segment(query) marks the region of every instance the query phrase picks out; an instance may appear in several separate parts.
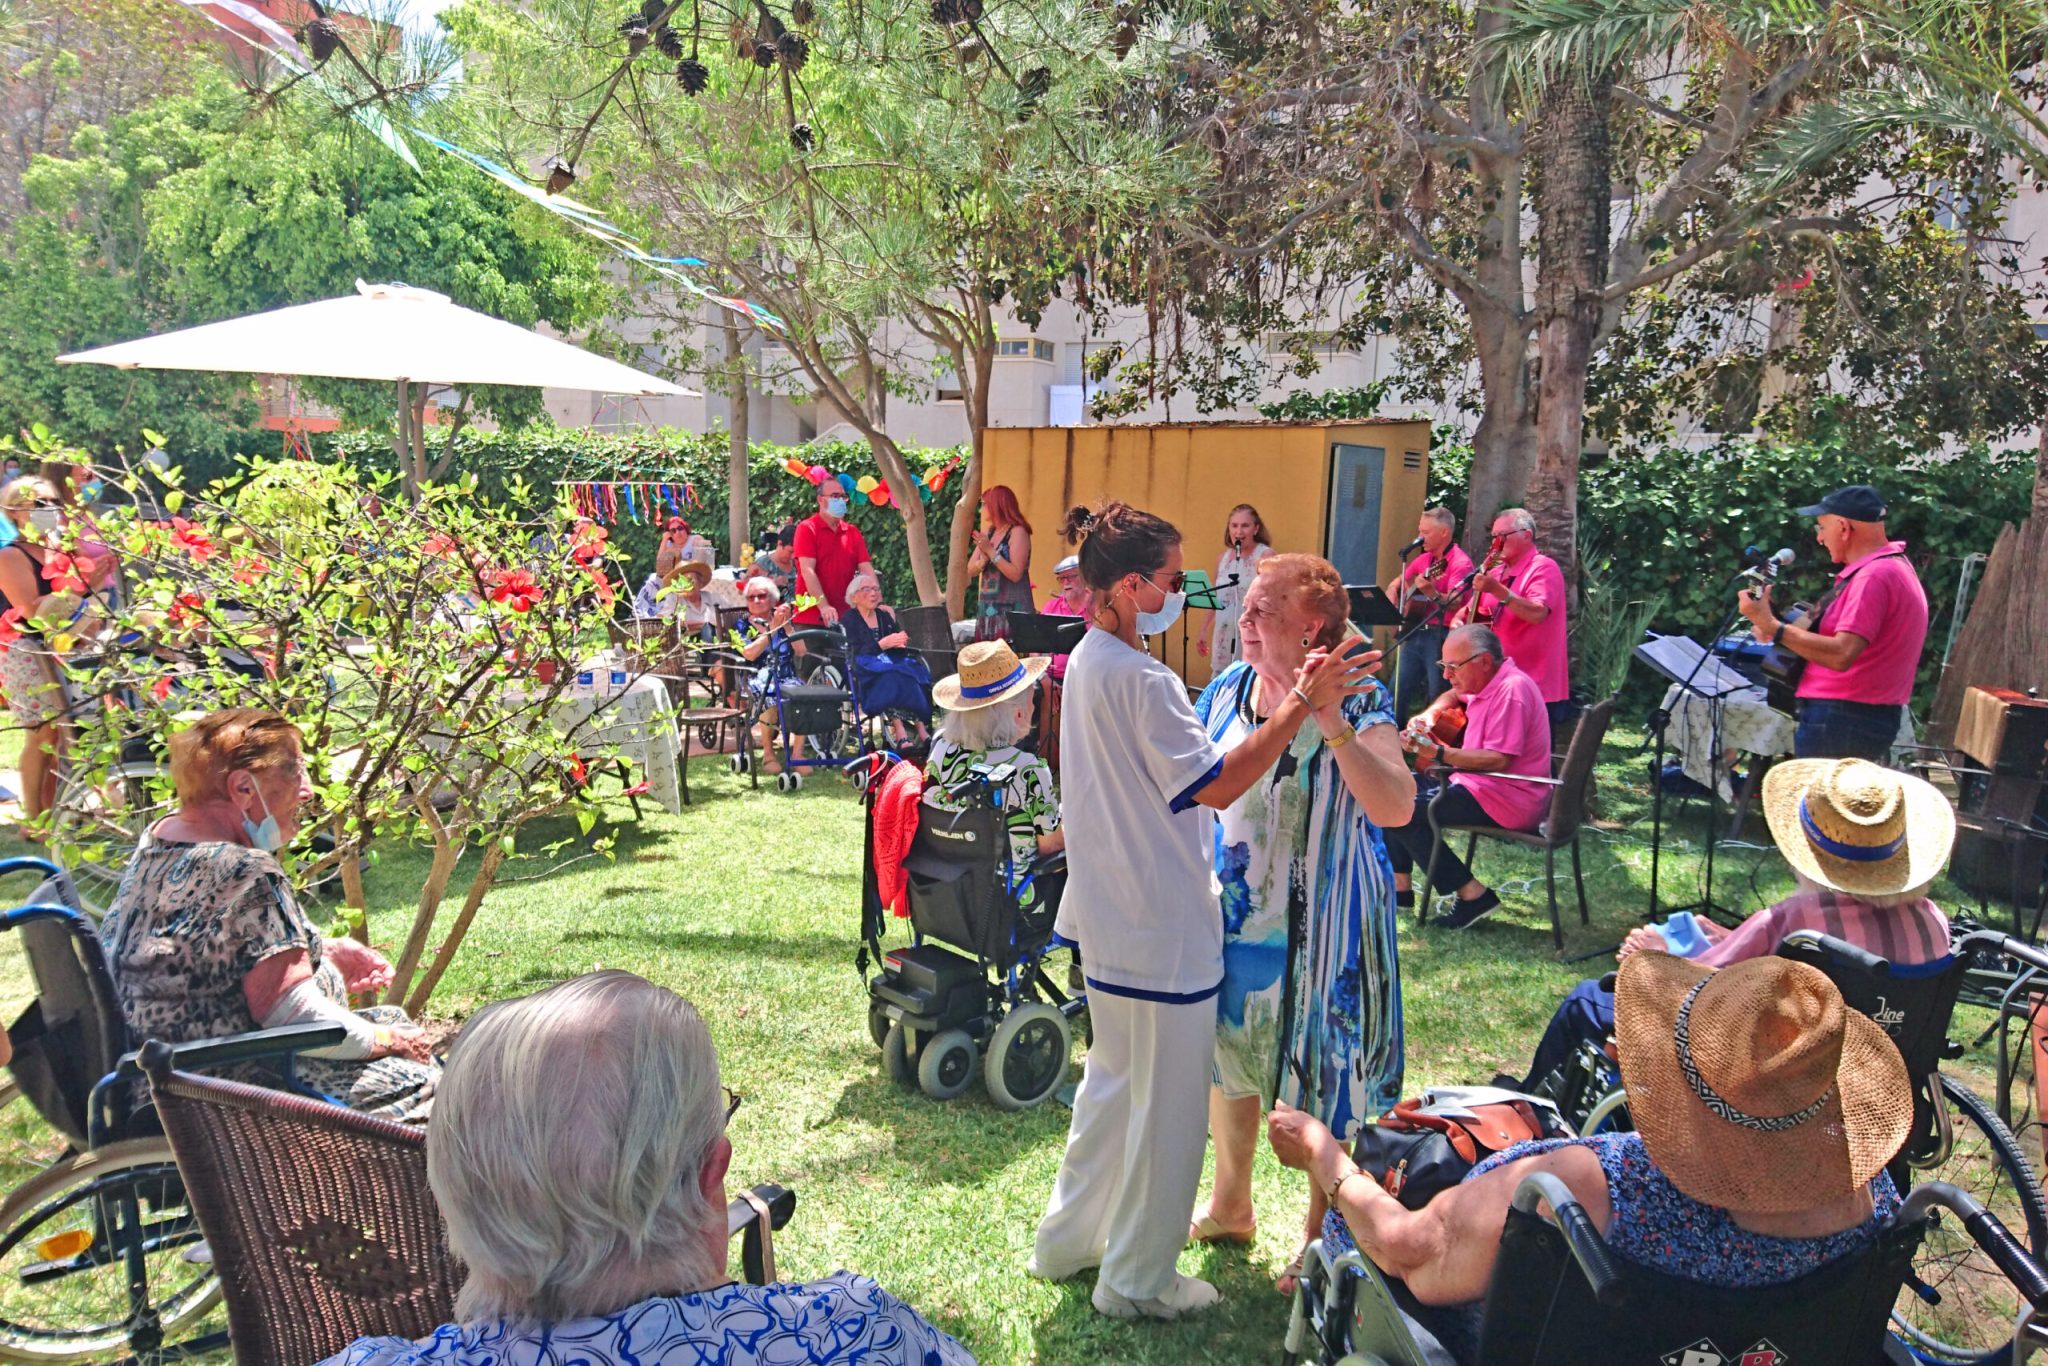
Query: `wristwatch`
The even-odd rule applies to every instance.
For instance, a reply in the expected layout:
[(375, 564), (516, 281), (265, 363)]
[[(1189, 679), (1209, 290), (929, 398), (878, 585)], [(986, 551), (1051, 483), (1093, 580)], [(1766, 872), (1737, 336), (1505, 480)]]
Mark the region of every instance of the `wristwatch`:
[(1772, 635), (1770, 642), (1771, 647), (1777, 647), (1781, 645), (1783, 636), (1787, 627), (1788, 623), (1781, 621)]
[(1355, 738), (1356, 732), (1354, 727), (1346, 724), (1339, 731), (1332, 735), (1327, 735), (1323, 737), (1325, 744), (1333, 749), (1341, 747), (1349, 743)]

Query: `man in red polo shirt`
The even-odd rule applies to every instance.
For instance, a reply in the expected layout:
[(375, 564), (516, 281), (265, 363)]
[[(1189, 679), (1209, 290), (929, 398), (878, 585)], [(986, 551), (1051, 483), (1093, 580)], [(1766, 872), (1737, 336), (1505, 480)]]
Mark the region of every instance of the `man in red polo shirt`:
[[(1506, 657), (1497, 632), (1479, 624), (1452, 629), (1442, 649), (1441, 669), (1450, 689), (1409, 723), (1403, 737), (1420, 770), (1435, 765), (1451, 768), (1450, 789), (1438, 809), (1441, 825), (1490, 824), (1513, 830), (1535, 831), (1548, 810), (1550, 789), (1545, 783), (1520, 781), (1503, 775), (1550, 778), (1550, 721), (1536, 681)], [(1464, 929), (1500, 906), (1498, 895), (1473, 876), (1447, 839), (1431, 872), (1431, 887), (1456, 891), (1454, 909), (1430, 922), (1443, 928)], [(1409, 874), (1413, 864), (1430, 858), (1434, 838), (1427, 811), (1436, 789), (1418, 775), (1416, 802), (1408, 824), (1386, 831), (1386, 845), (1395, 873), (1397, 905), (1413, 905)], [(1465, 728), (1456, 745), (1441, 745), (1429, 736), (1439, 716), (1454, 699), (1466, 704)]]
[(1566, 580), (1556, 560), (1536, 550), (1534, 517), (1523, 508), (1511, 508), (1498, 513), (1491, 526), (1492, 544), (1503, 562), (1490, 573), (1480, 573), (1473, 585), (1477, 621), (1492, 625), (1509, 659), (1538, 684), (1552, 727), (1566, 726), (1577, 713), (1570, 699)]
[(1817, 517), (1816, 540), (1842, 569), (1819, 605), (1818, 620), (1808, 625), (1790, 624), (1774, 615), (1768, 585), (1741, 592), (1738, 605), (1759, 640), (1778, 645), (1808, 662), (1799, 684), (1794, 752), (1799, 758), (1863, 758), (1886, 764), (1900, 731), (1903, 707), (1909, 703), (1928, 628), (1929, 609), (1925, 593), (1900, 541), (1890, 540), (1885, 527), (1886, 503), (1877, 489), (1863, 484), (1837, 490), (1797, 514)]
[(847, 607), (846, 588), (858, 572), (873, 572), (868, 548), (860, 531), (845, 519), (849, 504), (843, 487), (829, 480), (818, 491), (818, 513), (798, 524), (795, 531), (795, 555), (798, 563), (800, 591), (818, 599), (818, 603), (794, 617), (797, 625), (835, 625)]

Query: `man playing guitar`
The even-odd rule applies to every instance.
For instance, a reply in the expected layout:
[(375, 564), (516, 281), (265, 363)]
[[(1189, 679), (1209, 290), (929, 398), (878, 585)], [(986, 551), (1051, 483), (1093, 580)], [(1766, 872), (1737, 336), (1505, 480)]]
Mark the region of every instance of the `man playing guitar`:
[(1510, 508), (1498, 513), (1492, 524), (1492, 549), (1473, 583), (1469, 620), (1494, 628), (1509, 659), (1538, 684), (1553, 728), (1568, 724), (1577, 712), (1570, 699), (1566, 580), (1558, 563), (1536, 549), (1534, 518), (1523, 508)]
[(1406, 564), (1399, 587), (1399, 603), (1409, 623), (1424, 622), (1402, 645), (1396, 679), (1395, 707), (1398, 720), (1404, 722), (1448, 687), (1438, 667), (1451, 613), (1457, 604), (1449, 600), (1473, 572), (1470, 556), (1455, 541), (1457, 518), (1448, 508), (1437, 506), (1422, 512), (1417, 527), (1422, 550)]

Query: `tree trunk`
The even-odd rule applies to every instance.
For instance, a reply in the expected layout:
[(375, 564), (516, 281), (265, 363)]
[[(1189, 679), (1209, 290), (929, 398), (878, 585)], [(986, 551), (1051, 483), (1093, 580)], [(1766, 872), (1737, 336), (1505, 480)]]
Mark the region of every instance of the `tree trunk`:
[(731, 313), (722, 309), (730, 417), (728, 445), (728, 551), (731, 563), (740, 563), (742, 546), (750, 540), (749, 511), (749, 487), (750, 393), (739, 329)]
[(1576, 581), (1576, 508), (1587, 380), (1594, 339), (1599, 330), (1609, 248), (1611, 164), (1608, 125), (1612, 77), (1605, 71), (1585, 76), (1571, 74), (1552, 82), (1541, 99), (1537, 141), (1541, 175), (1536, 197), (1539, 231), (1536, 301), (1540, 320), (1537, 345), (1540, 362), (1535, 459), (1526, 504), (1538, 523), (1540, 542), (1563, 569), (1568, 585)]
[(433, 807), (427, 795), (422, 794), (416, 802), (434, 838), (434, 850), (428, 874), (420, 890), (413, 922), (399, 957), (394, 964), (394, 979), (385, 996), (385, 1003), (398, 1005), (406, 999), (449, 882), (460, 856), (461, 849), (445, 822)]
[(401, 479), (401, 487), (409, 502), (416, 502), (419, 495), (419, 486), (412, 454), (411, 422), (413, 410), (409, 382), (402, 379), (395, 383), (395, 426), (393, 440), (393, 449)]
[(416, 1017), (420, 1014), (459, 949), (483, 900), (493, 885), (504, 856), (502, 842), (493, 838), (484, 848), (480, 866), (469, 885), (464, 903), (448, 934), (436, 950), (425, 974), (408, 996), (405, 1005), (408, 1012)]
[(954, 493), (956, 504), (949, 530), (949, 547), (945, 602), (951, 619), (958, 620), (965, 616), (969, 574), (966, 567), (971, 553), (970, 535), (975, 523), (983, 479), (982, 462), (989, 407), (989, 387), (993, 371), (995, 335), (985, 304), (976, 315), (981, 334), (973, 348), (956, 350), (955, 361), (961, 372), (970, 430), (970, 453)]

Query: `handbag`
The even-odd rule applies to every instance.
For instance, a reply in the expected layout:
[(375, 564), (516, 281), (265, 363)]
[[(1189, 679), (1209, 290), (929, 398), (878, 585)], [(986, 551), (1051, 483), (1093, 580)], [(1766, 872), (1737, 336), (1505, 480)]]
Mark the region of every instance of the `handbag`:
[(1427, 1089), (1420, 1098), (1403, 1100), (1378, 1121), (1360, 1128), (1351, 1153), (1357, 1166), (1405, 1207), (1417, 1211), (1442, 1191), (1457, 1185), (1485, 1158), (1521, 1142), (1572, 1136), (1554, 1104), (1548, 1099), (1493, 1087), (1447, 1087)]

